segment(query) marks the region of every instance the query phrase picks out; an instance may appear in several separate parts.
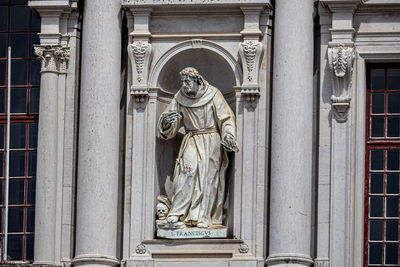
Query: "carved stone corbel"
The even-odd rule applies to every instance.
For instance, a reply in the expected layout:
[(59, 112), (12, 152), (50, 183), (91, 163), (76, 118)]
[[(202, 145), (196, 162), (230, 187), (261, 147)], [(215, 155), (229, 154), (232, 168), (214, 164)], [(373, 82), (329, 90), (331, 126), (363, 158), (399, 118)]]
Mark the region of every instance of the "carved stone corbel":
[(135, 96), (137, 102), (143, 103), (148, 95), (148, 81), (149, 69), (152, 52), (152, 45), (148, 41), (142, 40), (138, 40), (140, 41), (135, 41), (131, 44), (128, 45), (128, 53), (130, 58), (132, 69), (132, 77), (131, 94)]
[(260, 93), (258, 81), (259, 71), (263, 52), (263, 48), (262, 43), (255, 39), (249, 39), (251, 40), (246, 40), (240, 44), (239, 54), (241, 59), (243, 70), (243, 74), (242, 95), (246, 97), (244, 98), (248, 101), (254, 102), (256, 100)]
[(332, 105), (335, 112), (335, 117), (338, 122), (345, 122), (347, 119), (348, 111), (350, 106), (351, 96), (352, 80), (353, 64), (355, 56), (353, 47), (340, 44), (340, 45), (328, 48), (328, 58), (329, 66), (332, 72), (332, 79), (333, 93), (331, 97)]

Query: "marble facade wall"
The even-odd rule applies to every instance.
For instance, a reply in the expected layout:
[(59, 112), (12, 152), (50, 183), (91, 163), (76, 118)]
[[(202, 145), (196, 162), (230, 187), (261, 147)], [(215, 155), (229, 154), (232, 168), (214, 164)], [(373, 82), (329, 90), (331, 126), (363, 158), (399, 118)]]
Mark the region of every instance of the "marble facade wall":
[[(400, 61), (400, 4), (390, 0), (309, 1), (299, 0), (280, 0), (274, 7), (268, 0), (140, 0), (112, 0), (114, 16), (109, 15), (110, 9), (86, 1), (85, 6), (73, 0), (32, 0), (28, 3), (42, 17), (41, 43), (35, 50), (42, 61), (35, 238), (35, 264), (63, 265), (188, 266), (289, 266), (363, 266), (365, 99), (366, 63)], [(236, 114), (241, 152), (234, 157), (229, 175), (230, 183), (226, 212), (229, 238), (220, 240), (165, 241), (155, 238), (155, 209), (157, 194), (170, 191), (171, 168), (179, 140), (164, 145), (157, 141), (155, 125), (160, 113), (177, 90), (174, 73), (189, 65), (197, 67), (211, 83), (219, 87)], [(106, 19), (115, 24), (101, 31), (89, 25), (83, 28), (82, 38), (89, 41), (81, 52), (81, 16), (101, 25)], [(320, 33), (319, 53), (313, 70), (312, 19)], [(102, 124), (96, 114), (114, 115), (112, 124)], [(338, 54), (342, 55), (347, 65), (340, 70), (337, 65)], [(84, 8), (96, 11), (99, 16), (82, 12)], [(96, 98), (98, 106), (84, 97)], [(128, 41), (127, 48), (120, 44), (121, 39)], [(103, 37), (108, 34), (113, 37), (111, 41)], [(127, 25), (120, 24), (125, 16)], [(91, 166), (96, 166), (96, 172), (91, 171)]]

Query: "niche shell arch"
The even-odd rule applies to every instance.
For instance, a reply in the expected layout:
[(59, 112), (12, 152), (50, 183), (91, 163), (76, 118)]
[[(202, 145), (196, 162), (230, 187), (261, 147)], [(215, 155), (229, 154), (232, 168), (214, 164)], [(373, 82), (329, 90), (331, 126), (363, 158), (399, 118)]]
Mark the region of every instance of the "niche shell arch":
[[(150, 76), (150, 84), (152, 88), (160, 87), (170, 93), (175, 93), (178, 88), (178, 72), (185, 67), (191, 66), (197, 68), (202, 76), (203, 75), (205, 79), (222, 91), (223, 94), (233, 91), (233, 86), (241, 86), (242, 76), (241, 68), (238, 63), (238, 62), (229, 52), (219, 45), (211, 41), (205, 40), (187, 40), (176, 45), (170, 49), (158, 60), (153, 69)], [(219, 76), (219, 70), (228, 80), (233, 80), (231, 86), (218, 82), (219, 79), (211, 76)], [(216, 64), (210, 66), (204, 65), (204, 62), (207, 62), (206, 57), (213, 59), (209, 62)], [(230, 68), (228, 69), (218, 69), (219, 66)], [(203, 64), (195, 63), (197, 58)], [(214, 72), (214, 75), (210, 75), (210, 72)], [(171, 70), (171, 66), (176, 68)], [(172, 87), (168, 84), (172, 83)]]

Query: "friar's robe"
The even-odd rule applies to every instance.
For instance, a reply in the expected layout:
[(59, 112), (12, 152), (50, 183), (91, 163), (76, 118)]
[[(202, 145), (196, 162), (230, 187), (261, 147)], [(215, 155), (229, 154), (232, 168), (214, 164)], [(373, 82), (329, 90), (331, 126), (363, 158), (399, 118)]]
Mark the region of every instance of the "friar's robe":
[[(222, 148), (221, 141), (228, 135), (236, 141), (236, 131), (235, 116), (219, 90), (211, 85), (206, 84), (202, 90), (198, 92), (195, 98), (189, 97), (181, 90), (176, 94), (168, 107), (159, 119), (158, 126), (160, 137), (166, 140), (174, 137), (183, 125), (186, 132), (181, 145), (174, 172), (173, 183), (174, 192), (171, 209), (168, 216), (174, 215), (178, 217), (188, 225), (195, 225), (200, 222), (209, 225), (221, 225), (224, 205), (225, 173), (229, 163), (226, 151)], [(168, 129), (163, 129), (162, 124), (163, 118), (171, 112), (178, 112), (183, 119), (176, 119)]]

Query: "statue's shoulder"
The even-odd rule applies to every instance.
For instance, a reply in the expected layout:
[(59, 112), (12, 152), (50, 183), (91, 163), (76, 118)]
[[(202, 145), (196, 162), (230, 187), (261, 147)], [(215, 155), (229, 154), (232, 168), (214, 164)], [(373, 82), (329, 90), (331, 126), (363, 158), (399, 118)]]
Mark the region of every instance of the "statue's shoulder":
[(174, 99), (181, 105), (187, 107), (199, 107), (205, 105), (211, 101), (214, 97), (218, 90), (218, 89), (210, 85), (209, 84), (207, 90), (201, 97), (197, 98), (190, 98), (186, 97), (180, 90), (175, 96)]

